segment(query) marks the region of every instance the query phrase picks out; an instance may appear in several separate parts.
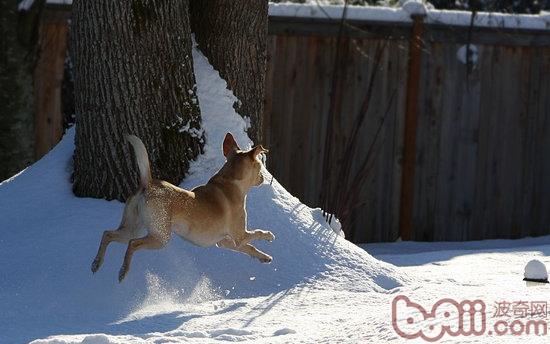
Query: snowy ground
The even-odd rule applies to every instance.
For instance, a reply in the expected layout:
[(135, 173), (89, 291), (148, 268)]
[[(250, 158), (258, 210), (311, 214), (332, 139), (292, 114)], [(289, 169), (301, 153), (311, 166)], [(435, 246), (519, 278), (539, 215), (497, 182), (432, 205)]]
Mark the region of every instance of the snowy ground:
[[(261, 264), (241, 254), (216, 248), (198, 248), (175, 237), (163, 251), (138, 251), (127, 279), (119, 285), (117, 276), (125, 246), (114, 244), (110, 245), (103, 268), (94, 275), (89, 271), (102, 231), (117, 226), (123, 207), (122, 203), (91, 199), (77, 199), (72, 195), (69, 181), (74, 132), (70, 130), (61, 143), (47, 156), (17, 176), (0, 185), (0, 343), (128, 343), (149, 343), (250, 341), (267, 343), (322, 342), (404, 342), (392, 326), (392, 299), (401, 294), (428, 308), (439, 298), (448, 297), (461, 300), (480, 298), (487, 304), (488, 323), (493, 323), (492, 306), (495, 301), (540, 301), (548, 299), (549, 285), (529, 287), (522, 281), (524, 264), (535, 257), (549, 264), (550, 238), (472, 243), (434, 244), (407, 243), (367, 245), (366, 251), (346, 241), (324, 222), (318, 209), (309, 209), (268, 176), (265, 184), (251, 191), (248, 199), (249, 227), (272, 230), (277, 238), (273, 243), (258, 243), (258, 247), (275, 257), (271, 265)], [(205, 132), (208, 142), (204, 155), (195, 162), (183, 186), (189, 188), (204, 182), (224, 163), (220, 148), (224, 132), (232, 130), (241, 146), (251, 144), (244, 131), (247, 123), (233, 112), (232, 105), (235, 100), (223, 82), (200, 53), (193, 52)], [(441, 341), (494, 342), (495, 336), (458, 337), (444, 336)], [(498, 337), (499, 342), (544, 341), (544, 336), (509, 336)], [(399, 319), (417, 315), (414, 310), (397, 307)], [(439, 317), (431, 323), (441, 327), (446, 321)]]
[[(550, 302), (549, 284), (523, 282), (524, 265), (532, 259), (538, 259), (550, 267), (550, 236), (536, 238), (530, 238), (518, 240), (495, 240), (460, 243), (410, 243), (374, 244), (362, 245), (365, 249), (379, 259), (397, 266), (404, 273), (415, 278), (413, 284), (400, 288), (398, 294), (407, 296), (411, 301), (419, 304), (428, 310), (439, 300), (450, 297), (458, 302), (480, 300), (485, 304), (486, 328), (478, 335), (452, 337), (447, 334), (441, 338), (440, 342), (482, 342), (486, 343), (503, 342), (515, 343), (520, 342), (547, 342), (547, 337), (540, 332), (538, 336), (534, 334), (533, 327), (530, 327), (531, 334), (527, 334), (527, 329), (534, 321), (547, 320), (546, 304)], [(459, 322), (455, 316), (448, 323), (440, 316), (432, 323), (436, 324), (434, 333), (439, 333), (440, 329), (437, 325), (448, 324), (455, 327)], [(396, 313), (404, 319), (404, 314), (417, 312), (404, 312), (405, 307)], [(542, 312), (537, 312), (532, 308), (541, 305), (546, 309)], [(481, 330), (481, 321), (474, 320), (476, 328)], [(419, 327), (426, 333), (426, 322)], [(385, 307), (390, 308), (388, 300)]]

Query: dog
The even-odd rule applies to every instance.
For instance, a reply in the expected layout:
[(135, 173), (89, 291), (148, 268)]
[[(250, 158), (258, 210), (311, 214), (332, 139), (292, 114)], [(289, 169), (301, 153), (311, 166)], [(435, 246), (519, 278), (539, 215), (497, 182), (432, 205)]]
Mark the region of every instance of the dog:
[[(246, 152), (240, 149), (231, 133), (227, 133), (223, 141), (222, 150), (227, 162), (205, 185), (198, 186), (190, 191), (180, 188), (165, 181), (152, 178), (147, 151), (142, 141), (136, 136), (126, 134), (126, 138), (133, 147), (140, 175), (139, 190), (127, 200), (120, 225), (117, 230), (107, 230), (103, 234), (97, 254), (90, 268), (94, 274), (102, 265), (107, 247), (112, 241), (129, 244), (119, 274), (119, 283), (123, 280), (129, 271), (133, 254), (139, 249), (160, 249), (166, 246), (171, 238), (173, 232), (189, 242), (202, 247), (216, 246), (245, 253), (263, 263), (271, 263), (272, 257), (254, 247), (250, 242), (258, 239), (272, 241), (276, 238), (271, 232), (262, 230), (247, 231), (246, 196), (251, 187), (263, 184), (262, 165), (258, 155), (269, 152), (259, 144)], [(138, 237), (143, 229), (147, 229), (147, 235)]]

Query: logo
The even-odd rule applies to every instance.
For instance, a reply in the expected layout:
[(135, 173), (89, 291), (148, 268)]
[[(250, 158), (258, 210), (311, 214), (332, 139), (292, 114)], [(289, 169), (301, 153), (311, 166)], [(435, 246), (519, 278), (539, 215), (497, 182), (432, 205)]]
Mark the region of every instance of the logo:
[(495, 312), (491, 315), (494, 322), (488, 321), (486, 303), (481, 299), (459, 301), (449, 298), (439, 300), (428, 310), (421, 305), (410, 300), (407, 296), (399, 295), (392, 300), (392, 327), (401, 338), (412, 339), (420, 338), (428, 342), (435, 342), (447, 335), (451, 337), (494, 335), (498, 336), (511, 335), (517, 336), (524, 335), (546, 335), (548, 326), (545, 319), (547, 315), (547, 303), (543, 301), (537, 301), (495, 302)]

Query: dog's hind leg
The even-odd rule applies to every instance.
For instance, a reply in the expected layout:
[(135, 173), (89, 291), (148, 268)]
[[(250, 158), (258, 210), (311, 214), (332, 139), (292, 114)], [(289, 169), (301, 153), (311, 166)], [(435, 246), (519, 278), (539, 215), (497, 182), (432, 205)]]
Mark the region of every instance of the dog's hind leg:
[(149, 234), (144, 237), (130, 240), (128, 246), (123, 263), (119, 272), (119, 282), (122, 282), (128, 272), (129, 272), (132, 258), (135, 251), (141, 249), (159, 249), (165, 247), (169, 240), (169, 237), (162, 239)]
[(97, 254), (91, 266), (91, 269), (93, 273), (97, 272), (103, 263), (105, 253), (108, 246), (111, 242), (127, 243), (132, 239), (137, 237), (139, 229), (138, 217), (137, 216), (135, 198), (129, 198), (126, 204), (121, 222), (117, 230), (108, 230), (104, 231)]
[(148, 230), (148, 234), (142, 238), (133, 239), (129, 241), (124, 260), (119, 273), (119, 282), (122, 282), (128, 272), (129, 272), (132, 258), (135, 251), (141, 249), (160, 249), (166, 246), (170, 239), (172, 233), (170, 216), (167, 209), (160, 199), (148, 199), (148, 205), (150, 217), (146, 217), (147, 221), (144, 225)]
[(108, 230), (104, 231), (97, 254), (93, 262), (92, 261), (91, 269), (93, 273), (97, 272), (103, 263), (105, 253), (108, 246), (113, 241), (121, 243), (128, 243), (132, 238), (131, 234), (133, 232), (126, 227), (122, 227), (116, 230)]

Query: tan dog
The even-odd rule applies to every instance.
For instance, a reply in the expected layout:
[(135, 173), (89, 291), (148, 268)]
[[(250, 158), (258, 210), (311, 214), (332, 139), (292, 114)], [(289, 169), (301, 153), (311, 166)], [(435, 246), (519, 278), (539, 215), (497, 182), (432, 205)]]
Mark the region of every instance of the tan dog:
[[(271, 262), (272, 257), (252, 246), (250, 242), (257, 239), (272, 241), (275, 237), (271, 232), (259, 230), (247, 231), (247, 216), (245, 208), (246, 194), (252, 186), (260, 186), (264, 180), (261, 172), (262, 164), (258, 157), (260, 153), (268, 152), (260, 145), (248, 151), (241, 151), (232, 135), (227, 133), (223, 143), (223, 153), (227, 160), (223, 167), (204, 185), (196, 187), (191, 191), (184, 190), (165, 181), (152, 179), (147, 151), (141, 140), (132, 134), (126, 137), (133, 147), (135, 152), (140, 174), (140, 187), (137, 193), (127, 200), (121, 223), (117, 230), (104, 232), (96, 257), (91, 266), (92, 272), (96, 272), (102, 264), (107, 246), (111, 242), (129, 243), (119, 275), (119, 281), (123, 280), (128, 272), (134, 252), (140, 249), (160, 249), (168, 243), (173, 232), (194, 244), (204, 247), (215, 245), (245, 253), (265, 263)], [(149, 233), (138, 239), (139, 232), (145, 227)]]

